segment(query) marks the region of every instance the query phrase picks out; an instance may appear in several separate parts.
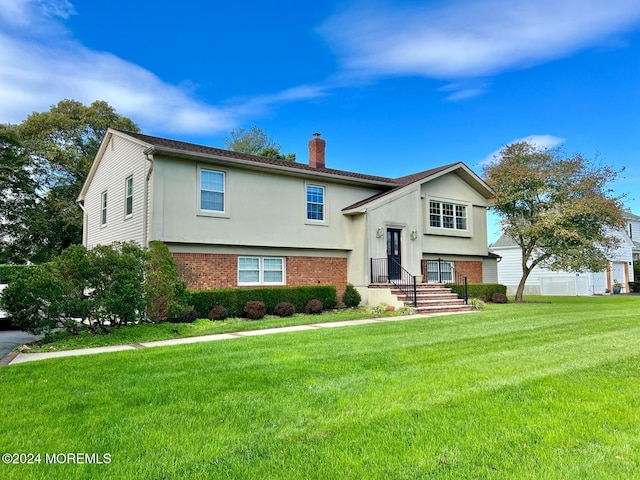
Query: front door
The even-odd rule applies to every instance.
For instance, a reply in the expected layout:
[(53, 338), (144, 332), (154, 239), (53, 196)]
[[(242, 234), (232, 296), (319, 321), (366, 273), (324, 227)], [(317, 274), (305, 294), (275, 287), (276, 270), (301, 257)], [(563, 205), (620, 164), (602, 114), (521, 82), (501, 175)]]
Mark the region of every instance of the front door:
[(399, 279), (401, 275), (401, 229), (387, 229), (387, 248), (388, 270), (390, 280)]

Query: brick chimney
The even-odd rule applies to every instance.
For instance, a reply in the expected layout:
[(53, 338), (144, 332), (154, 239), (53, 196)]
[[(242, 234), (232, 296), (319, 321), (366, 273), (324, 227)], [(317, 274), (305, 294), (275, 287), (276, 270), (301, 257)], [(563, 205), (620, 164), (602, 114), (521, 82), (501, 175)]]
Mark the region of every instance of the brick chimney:
[(309, 165), (313, 168), (325, 168), (325, 151), (326, 141), (320, 138), (321, 133), (314, 133), (312, 138), (309, 142)]

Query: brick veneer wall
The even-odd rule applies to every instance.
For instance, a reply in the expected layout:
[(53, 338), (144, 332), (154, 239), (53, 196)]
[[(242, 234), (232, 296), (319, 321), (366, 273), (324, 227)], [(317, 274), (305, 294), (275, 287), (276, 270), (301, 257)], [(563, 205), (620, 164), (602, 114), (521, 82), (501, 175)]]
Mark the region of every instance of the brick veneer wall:
[(308, 256), (300, 257), (296, 256), (294, 257), (287, 257), (286, 273), (287, 279), (287, 285), (291, 286), (312, 285), (336, 285), (338, 300), (340, 302), (347, 283), (347, 258), (325, 257), (314, 257)]
[(483, 282), (482, 261), (454, 261), (454, 269), (459, 273), (463, 275), (467, 276), (468, 282), (469, 283), (479, 284)]
[(237, 255), (225, 254), (181, 253), (173, 253), (173, 256), (179, 266), (179, 271), (183, 279), (187, 284), (188, 289), (199, 290), (230, 288), (237, 287)]
[[(230, 254), (172, 253), (179, 266), (179, 270), (189, 289), (199, 290), (209, 289), (232, 288), (238, 287), (237, 280), (237, 273), (238, 255)], [(347, 258), (300, 256), (288, 256), (286, 260), (286, 286), (336, 285), (339, 300), (347, 285)]]

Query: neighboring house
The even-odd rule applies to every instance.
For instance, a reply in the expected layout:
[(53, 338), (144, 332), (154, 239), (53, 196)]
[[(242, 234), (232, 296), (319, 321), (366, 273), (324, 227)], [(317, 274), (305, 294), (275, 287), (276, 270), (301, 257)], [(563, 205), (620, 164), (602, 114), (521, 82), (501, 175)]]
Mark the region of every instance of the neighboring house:
[(349, 281), (366, 294), (369, 285), (385, 278), (389, 258), (394, 260), (411, 274), (446, 280), (454, 269), (467, 276), (470, 283), (497, 282), (496, 257), (488, 253), (486, 209), (494, 192), (463, 163), (454, 163), (395, 179), (331, 169), (325, 165), (325, 141), (317, 134), (309, 142), (309, 164), (302, 164), (110, 129), (104, 138), (78, 199), (84, 213), (83, 243), (88, 247), (119, 241), (135, 241), (144, 246), (154, 239), (166, 243), (181, 267), (190, 288), (201, 289), (267, 285), (336, 285), (340, 295)]
[(626, 228), (629, 239), (633, 242), (632, 250), (633, 261), (640, 261), (640, 216), (633, 214), (629, 212), (625, 212), (624, 216), (626, 221)]
[[(629, 283), (634, 281), (633, 260), (638, 258), (640, 251), (640, 244), (632, 238), (640, 239), (640, 217), (625, 211), (626, 228), (616, 233), (621, 243), (618, 247), (608, 255), (607, 267), (605, 271), (597, 272), (582, 272), (552, 271), (540, 266), (534, 268), (530, 274), (525, 285), (525, 294), (541, 295), (588, 295), (601, 294), (612, 291), (613, 285), (617, 283), (622, 284), (623, 292), (630, 292)], [(508, 294), (514, 294), (522, 277), (522, 269), (521, 265), (522, 257), (520, 247), (509, 236), (503, 235), (490, 247), (490, 251), (501, 257), (498, 267), (498, 279), (499, 283), (506, 285)]]

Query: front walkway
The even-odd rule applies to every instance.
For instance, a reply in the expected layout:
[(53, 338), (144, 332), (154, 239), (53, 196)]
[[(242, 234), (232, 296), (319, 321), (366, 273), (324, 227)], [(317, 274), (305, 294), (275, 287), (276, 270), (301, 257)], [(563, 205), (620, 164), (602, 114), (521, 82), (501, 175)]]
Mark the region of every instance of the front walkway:
[[(13, 352), (3, 358), (0, 364), (12, 365), (27, 362), (55, 358), (95, 354), (154, 347), (176, 345), (232, 339), (238, 338), (291, 332), (315, 330), (325, 328), (333, 328), (362, 325), (376, 323), (394, 322), (414, 319), (427, 318), (434, 315), (417, 314), (413, 315), (332, 322), (283, 327), (239, 332), (216, 334), (202, 336), (181, 338), (124, 345), (107, 346), (65, 351), (38, 353), (19, 353)], [(437, 314), (437, 316), (456, 314), (452, 312), (447, 314)]]

